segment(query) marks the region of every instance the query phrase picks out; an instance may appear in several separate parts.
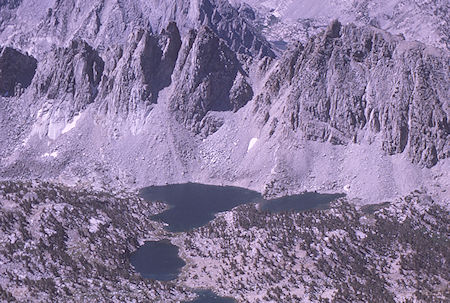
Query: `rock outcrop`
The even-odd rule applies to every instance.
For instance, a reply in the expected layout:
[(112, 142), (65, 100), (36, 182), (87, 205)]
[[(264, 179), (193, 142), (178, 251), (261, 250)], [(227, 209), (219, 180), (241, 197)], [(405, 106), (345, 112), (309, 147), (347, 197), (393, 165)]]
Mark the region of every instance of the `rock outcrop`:
[[(198, 29), (202, 26), (209, 26), (233, 51), (255, 57), (270, 56), (275, 57), (270, 45), (262, 35), (226, 0), (202, 0), (190, 1), (180, 0), (158, 1), (134, 1), (94, 0), (87, 2), (83, 0), (53, 1), (43, 1), (21, 0), (20, 2), (8, 1), (15, 4), (7, 4), (11, 9), (5, 10), (4, 20), (0, 19), (0, 39), (11, 40), (13, 44), (19, 44), (25, 48), (33, 49), (35, 56), (53, 49), (53, 45), (60, 46), (66, 45), (76, 39), (82, 39), (96, 49), (106, 49), (113, 45), (126, 43), (129, 36), (138, 28), (145, 28), (156, 34), (160, 33), (171, 22), (176, 22), (182, 36), (186, 35), (191, 29)], [(39, 11), (31, 17), (25, 14), (30, 7)], [(5, 31), (2, 30), (2, 20), (5, 24)], [(40, 37), (52, 37), (48, 39), (40, 39)]]
[(251, 23), (263, 32), (264, 36), (276, 46), (284, 48), (287, 42), (306, 41), (312, 36), (324, 30), (333, 19), (339, 19), (343, 24), (353, 23), (359, 26), (371, 25), (394, 34), (402, 34), (408, 40), (417, 40), (428, 45), (450, 50), (450, 18), (448, 1), (444, 0), (344, 0), (338, 1), (316, 0), (229, 0), (241, 10), (249, 11), (246, 7), (250, 6), (253, 12), (243, 15)]
[(24, 54), (13, 48), (9, 47), (0, 48), (0, 96), (18, 96), (30, 85), (35, 74), (37, 63), (36, 59), (31, 56)]
[(241, 16), (237, 9), (231, 6), (229, 2), (224, 0), (203, 0), (200, 4), (200, 14), (199, 18), (202, 24), (208, 26), (222, 39), (223, 39), (232, 50), (238, 53), (247, 54), (261, 58), (265, 56), (276, 57), (269, 44), (256, 29)]
[[(277, 99), (285, 100), (285, 119), (292, 129), (309, 140), (330, 141), (337, 144), (345, 144), (352, 141), (359, 142), (365, 138), (368, 133), (375, 134), (379, 133), (383, 141), (382, 147), (389, 154), (401, 153), (406, 150), (412, 161), (431, 167), (440, 159), (447, 158), (450, 154), (448, 142), (448, 113), (449, 87), (444, 83), (449, 83), (449, 56), (443, 51), (426, 47), (422, 44), (407, 42), (400, 37), (391, 35), (372, 27), (342, 26), (338, 21), (334, 21), (325, 32), (312, 38), (305, 46), (300, 44), (289, 52), (280, 63), (266, 84), (265, 91), (257, 97), (255, 110), (260, 111), (267, 121), (270, 104)], [(281, 95), (288, 96), (283, 99)]]
[(21, 4), (22, 0), (1, 0), (0, 3), (0, 8), (13, 9), (17, 8), (20, 4)]
[(34, 82), (36, 96), (50, 100), (56, 100), (55, 105), (61, 103), (66, 105), (68, 110), (78, 112), (94, 101), (98, 93), (99, 85), (102, 78), (104, 67), (104, 62), (96, 50), (95, 50), (83, 40), (73, 40), (69, 46), (65, 48), (59, 48), (54, 52), (48, 56), (41, 66)]
[(149, 105), (157, 102), (159, 91), (171, 84), (171, 78), (178, 57), (178, 53), (181, 47), (181, 39), (179, 31), (176, 24), (172, 22), (157, 36), (144, 29), (140, 29), (134, 32), (130, 37), (128, 43), (124, 46), (113, 47), (107, 52), (107, 56), (114, 59), (106, 63), (105, 75), (102, 81), (100, 94), (102, 106), (105, 112), (116, 114), (121, 113), (135, 112), (139, 109), (147, 109)]
[(198, 32), (191, 31), (186, 41), (178, 62), (176, 73), (177, 82), (175, 86), (175, 92), (170, 101), (170, 107), (179, 121), (198, 134), (204, 124), (200, 123), (209, 111), (235, 111), (247, 103), (252, 97), (251, 88), (243, 77), (244, 72), (234, 52), (208, 27), (202, 27)]
[[(351, 184), (351, 193), (365, 199), (375, 188), (383, 199), (429, 180), (415, 171), (438, 175), (449, 155), (448, 137), (449, 63), (448, 51), (431, 48), (372, 27), (343, 26), (335, 21), (326, 30), (302, 44), (294, 44), (281, 59), (275, 58), (257, 30), (244, 20), (253, 18), (251, 8), (240, 8), (239, 12), (223, 0), (134, 2), (94, 1), (73, 0), (41, 3), (30, 22), (45, 14), (36, 32), (9, 36), (8, 45), (22, 45), (40, 61), (31, 86), (18, 98), (2, 99), (0, 122), (5, 128), (0, 135), (6, 143), (0, 150), (2, 175), (78, 176), (82, 180), (88, 175), (110, 184), (110, 179), (137, 186), (160, 182), (175, 182), (212, 179), (260, 189), (276, 179), (276, 192), (313, 189), (339, 191)], [(375, 167), (376, 186), (363, 186), (362, 176), (367, 165)], [(409, 181), (399, 180), (399, 172), (407, 166), (414, 170)], [(350, 153), (355, 153), (355, 163), (346, 163)], [(56, 32), (46, 22), (59, 22)], [(77, 160), (88, 156), (93, 166)], [(20, 12), (30, 0), (24, 0), (17, 8)], [(360, 155), (370, 152), (370, 160)], [(437, 168), (433, 170), (422, 170), (423, 166)], [(53, 7), (43, 14), (45, 5)], [(24, 23), (28, 19), (16, 14)], [(48, 161), (52, 163), (52, 169), (47, 169)], [(7, 30), (14, 33), (14, 26)]]
[(204, 120), (208, 112), (235, 111), (245, 105), (253, 96), (253, 89), (247, 81), (247, 75), (236, 53), (210, 28), (204, 25), (200, 30), (191, 30), (182, 43), (181, 35), (176, 24), (172, 22), (158, 34), (153, 34), (149, 29), (139, 28), (131, 34), (126, 44), (111, 46), (100, 57), (100, 52), (82, 40), (73, 40), (68, 47), (58, 49), (46, 58), (34, 82), (35, 94), (46, 101), (53, 100), (50, 110), (52, 119), (69, 121), (74, 115), (85, 109), (87, 105), (95, 102), (101, 116), (106, 115), (109, 119), (122, 121), (140, 116), (145, 118), (153, 104), (157, 103), (160, 91), (173, 83), (173, 92), (169, 97), (169, 108), (178, 120), (197, 135), (201, 133), (206, 136), (216, 131), (223, 124), (223, 120), (209, 116)]

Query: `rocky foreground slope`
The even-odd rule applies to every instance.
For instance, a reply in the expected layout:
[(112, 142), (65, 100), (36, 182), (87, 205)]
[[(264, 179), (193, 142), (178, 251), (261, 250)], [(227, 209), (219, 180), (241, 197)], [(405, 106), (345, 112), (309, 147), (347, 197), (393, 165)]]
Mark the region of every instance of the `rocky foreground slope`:
[(356, 208), (346, 198), (336, 202), (327, 210), (314, 210), (301, 213), (287, 213), (273, 214), (261, 212), (253, 205), (246, 205), (221, 215), (208, 225), (177, 237), (175, 242), (180, 244), (182, 257), (189, 261), (181, 279), (187, 279), (186, 284), (211, 288), (224, 295), (231, 295), (241, 302), (445, 302), (450, 297), (448, 285), (450, 276), (448, 268), (449, 257), (448, 248), (449, 217), (447, 208), (443, 208), (429, 197), (418, 191), (400, 200)]
[(160, 224), (149, 220), (150, 215), (165, 209), (162, 204), (146, 202), (132, 195), (124, 193), (109, 194), (105, 192), (68, 188), (64, 186), (39, 182), (26, 183), (6, 181), (0, 183), (0, 301), (5, 302), (75, 302), (173, 302), (194, 296), (187, 289), (170, 282), (164, 283), (142, 279), (133, 269), (128, 259), (130, 254), (139, 246), (139, 240), (161, 233), (162, 228)]
[[(146, 202), (129, 193), (110, 193), (78, 189), (42, 182), (25, 183), (7, 181), (0, 184), (0, 300), (11, 302), (29, 302), (30, 298), (34, 301), (55, 302), (177, 302), (194, 297), (193, 288), (210, 288), (220, 294), (233, 297), (239, 302), (444, 302), (449, 298), (448, 284), (450, 279), (448, 245), (449, 212), (423, 193), (415, 192), (401, 200), (357, 208), (345, 198), (333, 203), (330, 209), (293, 213), (272, 214), (259, 211), (254, 205), (245, 205), (220, 215), (208, 225), (186, 233), (172, 234), (163, 231), (160, 224), (149, 220), (150, 215), (164, 210), (163, 204)], [(136, 249), (142, 239), (157, 239), (166, 236), (181, 249), (180, 255), (187, 263), (179, 279), (169, 282), (161, 282), (142, 279), (133, 269), (128, 261), (129, 254)]]

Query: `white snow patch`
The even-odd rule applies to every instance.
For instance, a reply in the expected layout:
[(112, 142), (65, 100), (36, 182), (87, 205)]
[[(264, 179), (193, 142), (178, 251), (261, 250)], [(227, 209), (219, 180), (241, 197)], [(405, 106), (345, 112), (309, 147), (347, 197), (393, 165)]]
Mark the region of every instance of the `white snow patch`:
[(248, 146), (247, 152), (251, 150), (254, 146), (258, 140), (259, 139), (255, 137), (251, 139)]
[(58, 155), (58, 151), (55, 151), (51, 153), (45, 153), (41, 156), (44, 157), (49, 157), (56, 158)]
[(348, 184), (344, 186), (343, 189), (345, 192), (349, 192), (350, 190), (350, 184)]
[(41, 109), (43, 108), (39, 109), (36, 115), (36, 118), (40, 118), (42, 115), (43, 109)]
[(77, 121), (80, 119), (81, 115), (82, 114), (77, 114), (79, 115), (74, 116), (72, 120), (73, 121), (69, 123), (63, 128), (62, 133), (63, 134), (67, 133), (68, 132), (74, 128), (75, 128)]

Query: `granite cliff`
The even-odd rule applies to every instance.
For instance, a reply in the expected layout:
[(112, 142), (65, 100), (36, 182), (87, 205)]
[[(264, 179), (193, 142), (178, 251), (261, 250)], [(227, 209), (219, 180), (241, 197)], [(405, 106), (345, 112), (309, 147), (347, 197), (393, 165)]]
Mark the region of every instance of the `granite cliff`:
[[(338, 21), (331, 22), (325, 30), (303, 42), (295, 42), (277, 59), (270, 45), (248, 18), (251, 8), (246, 11), (232, 7), (227, 1), (203, 1), (194, 2), (176, 1), (152, 4), (146, 3), (93, 2), (82, 6), (83, 1), (41, 2), (38, 11), (47, 8), (46, 14), (30, 16), (19, 14), (29, 3), (25, 1), (6, 6), (4, 23), (12, 23), (0, 35), (8, 35), (2, 54), (0, 73), (5, 80), (1, 116), (5, 143), (1, 148), (1, 166), (4, 176), (57, 178), (72, 183), (88, 179), (99, 185), (114, 182), (130, 187), (157, 183), (193, 180), (242, 185), (269, 191), (274, 185), (273, 194), (305, 190), (340, 191), (350, 183), (352, 197), (366, 198), (376, 192), (379, 198), (396, 196), (418, 187), (435, 188), (446, 184), (447, 176), (440, 173), (448, 166), (449, 146), (448, 142), (449, 58), (448, 51), (405, 39), (372, 26), (343, 25)], [(349, 152), (359, 148), (370, 154), (372, 160), (354, 159), (360, 165), (347, 165)], [(382, 161), (376, 165), (375, 190), (365, 183), (367, 168), (377, 157)], [(337, 159), (320, 158), (321, 165), (315, 165), (321, 151), (337, 155)], [(38, 31), (28, 31), (26, 26), (20, 27), (19, 19), (38, 26)], [(411, 182), (404, 182), (400, 176), (402, 168), (411, 171)], [(335, 162), (341, 167), (326, 180)], [(111, 22), (119, 12), (122, 19), (131, 22)], [(248, 147), (252, 138), (258, 142), (252, 150)], [(256, 154), (259, 160), (251, 161)]]

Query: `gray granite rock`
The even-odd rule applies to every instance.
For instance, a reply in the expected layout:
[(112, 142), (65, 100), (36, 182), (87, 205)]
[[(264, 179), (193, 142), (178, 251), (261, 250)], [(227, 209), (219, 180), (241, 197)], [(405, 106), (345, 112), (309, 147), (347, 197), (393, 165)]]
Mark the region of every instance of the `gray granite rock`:
[(402, 37), (394, 36), (372, 27), (343, 26), (337, 21), (333, 21), (325, 32), (310, 39), (306, 45), (300, 44), (286, 54), (265, 85), (264, 92), (257, 97), (256, 109), (263, 116), (267, 114), (270, 105), (279, 95), (289, 93), (284, 102), (286, 110), (284, 118), (299, 135), (311, 140), (328, 141), (338, 144), (346, 144), (350, 142), (360, 142), (367, 133), (381, 133), (383, 148), (388, 154), (401, 153), (406, 150), (412, 161), (430, 167), (436, 164), (438, 160), (449, 157), (448, 132), (448, 101), (450, 97), (448, 85), (449, 81), (448, 69), (450, 58), (447, 52), (429, 47), (419, 43), (405, 41)]
[(55, 100), (55, 104), (63, 103), (67, 104), (67, 109), (72, 110), (76, 112), (81, 110), (94, 101), (97, 95), (100, 82), (102, 78), (105, 63), (96, 50), (95, 50), (83, 40), (73, 40), (68, 47), (57, 49), (46, 58), (40, 65), (34, 84), (35, 96)]
[(0, 47), (0, 95), (5, 96), (18, 96), (30, 85), (35, 73), (37, 65), (36, 59), (31, 56), (22, 53), (10, 47)]
[(226, 111), (237, 110), (252, 98), (251, 88), (245, 81), (242, 67), (235, 54), (210, 28), (205, 26), (198, 31), (192, 31), (186, 40), (185, 46), (181, 53), (181, 58), (179, 59), (175, 76), (178, 80), (175, 86), (175, 91), (170, 100), (170, 107), (179, 121), (195, 132), (200, 134), (202, 125), (201, 121), (209, 111)]
[(102, 80), (100, 91), (101, 99), (97, 101), (101, 103), (102, 110), (114, 114), (123, 113), (128, 114), (129, 111), (138, 111), (139, 109), (146, 108), (157, 101), (159, 92), (164, 88), (171, 84), (171, 78), (181, 45), (181, 40), (179, 31), (175, 23), (169, 23), (167, 27), (158, 35), (151, 34), (148, 30), (143, 29), (139, 29), (130, 35), (128, 42), (123, 46), (119, 46), (111, 47), (106, 53), (106, 57), (112, 58), (106, 65), (105, 74)]

